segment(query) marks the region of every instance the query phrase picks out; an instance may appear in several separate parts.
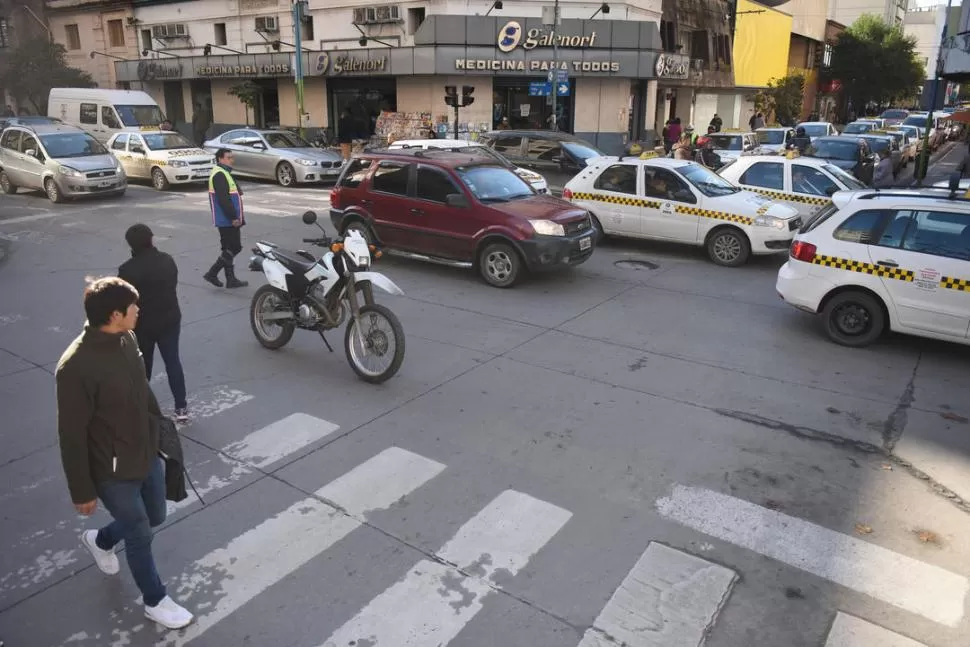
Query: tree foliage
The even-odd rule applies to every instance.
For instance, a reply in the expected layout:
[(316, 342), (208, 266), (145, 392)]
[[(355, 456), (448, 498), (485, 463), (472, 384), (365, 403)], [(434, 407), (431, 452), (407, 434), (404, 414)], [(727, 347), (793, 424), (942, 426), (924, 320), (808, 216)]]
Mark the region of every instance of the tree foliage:
[(805, 77), (796, 73), (780, 79), (773, 79), (768, 83), (768, 87), (758, 92), (754, 98), (755, 109), (763, 114), (768, 121), (773, 113), (774, 120), (784, 125), (793, 125), (800, 121), (805, 85)]
[(250, 80), (247, 80), (233, 86), (228, 90), (228, 94), (237, 98), (246, 106), (246, 120), (248, 126), (249, 124), (249, 109), (255, 111), (262, 89), (258, 84)]
[(839, 36), (832, 52), (832, 63), (826, 74), (826, 78), (841, 81), (847, 95), (858, 109), (870, 101), (880, 104), (888, 104), (911, 97), (926, 78), (926, 71), (915, 50), (916, 44), (915, 37), (905, 35), (899, 26), (891, 26), (880, 17), (870, 14), (863, 14), (855, 23)]
[(69, 66), (66, 61), (66, 50), (64, 46), (44, 39), (26, 39), (8, 53), (0, 73), (0, 86), (6, 87), (18, 105), (32, 108), (37, 114), (46, 115), (50, 89), (60, 87), (96, 87), (96, 83), (88, 73)]

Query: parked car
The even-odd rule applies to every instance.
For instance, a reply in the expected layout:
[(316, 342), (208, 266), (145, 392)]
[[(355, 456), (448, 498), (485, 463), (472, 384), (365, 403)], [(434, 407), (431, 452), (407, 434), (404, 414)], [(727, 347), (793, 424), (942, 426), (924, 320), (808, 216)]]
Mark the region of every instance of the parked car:
[(714, 151), (720, 158), (723, 163), (728, 163), (743, 155), (759, 154), (759, 141), (757, 135), (753, 132), (739, 130), (735, 131), (728, 130), (706, 135), (714, 144)]
[(568, 133), (537, 130), (501, 130), (485, 133), (479, 138), (480, 142), (500, 153), (515, 165), (536, 171), (545, 177), (554, 190), (561, 190), (565, 183), (586, 166), (589, 160), (606, 154), (589, 143)]
[(528, 183), (540, 194), (548, 193), (548, 184), (543, 176), (527, 169), (517, 167), (499, 152), (480, 143), (466, 140), (444, 139), (437, 138), (435, 139), (401, 140), (394, 141), (388, 146), (388, 150), (413, 149), (437, 149), (456, 150), (471, 146), (477, 147), (486, 154), (491, 156), (498, 162), (507, 166)]
[(794, 137), (795, 133), (794, 128), (782, 127), (766, 127), (755, 130), (758, 147), (762, 153), (780, 153), (785, 151)]
[(402, 150), (370, 152), (354, 157), (344, 170), (330, 196), (332, 223), (338, 232), (358, 231), (369, 240), (403, 256), (459, 267), (475, 268), (489, 285), (505, 288), (514, 285), (527, 271), (556, 270), (583, 263), (592, 255), (595, 245), (595, 234), (588, 211), (549, 195), (538, 195), (521, 177), (489, 155), (470, 147), (461, 151), (429, 150)]
[(806, 156), (822, 159), (849, 172), (869, 187), (872, 183), (876, 160), (866, 140), (853, 137), (830, 136), (815, 139), (812, 144), (806, 152)]
[(910, 162), (915, 160), (918, 150), (918, 146), (916, 142), (910, 138), (910, 134), (904, 130), (890, 129), (884, 133), (895, 138), (899, 147), (904, 161), (904, 166)]
[(345, 162), (339, 153), (315, 147), (295, 133), (283, 130), (261, 130), (245, 128), (229, 131), (204, 143), (202, 148), (213, 154), (221, 148), (230, 149), (234, 155), (234, 171), (236, 175), (275, 180), (283, 187), (304, 183), (317, 183), (328, 180), (334, 180), (339, 176)]
[(871, 121), (857, 120), (846, 125), (841, 133), (844, 135), (857, 134), (861, 134), (869, 132), (877, 128), (877, 124)]
[(108, 142), (108, 148), (121, 162), (126, 174), (129, 178), (150, 179), (157, 190), (166, 190), (172, 184), (177, 184), (207, 181), (214, 165), (214, 155), (199, 148), (179, 133), (159, 131), (155, 133), (148, 132), (140, 134), (123, 132), (115, 134)]
[(800, 127), (804, 128), (807, 136), (813, 141), (819, 137), (823, 137), (834, 136), (839, 134), (837, 130), (833, 124), (829, 122), (815, 121), (817, 122), (803, 122), (798, 124), (796, 128)]
[(916, 126), (908, 125), (900, 125), (895, 127), (896, 130), (902, 131), (908, 134), (911, 142), (915, 146), (917, 156), (923, 149), (924, 144), (922, 134), (922, 129)]
[(127, 187), (127, 179), (119, 161), (88, 133), (72, 126), (59, 125), (13, 126), (6, 128), (0, 136), (0, 189), (7, 194), (16, 193), (19, 188), (44, 191), (52, 202), (58, 203), (70, 198), (98, 195), (123, 196)]
[(903, 122), (910, 114), (908, 110), (891, 108), (884, 111), (880, 116), (884, 121), (886, 127), (902, 124)]
[(154, 98), (144, 91), (91, 88), (52, 88), (49, 93), (48, 102), (48, 117), (60, 119), (65, 123), (83, 129), (91, 134), (100, 142), (105, 143), (117, 132), (125, 131), (136, 132), (147, 129), (158, 130), (165, 118)]

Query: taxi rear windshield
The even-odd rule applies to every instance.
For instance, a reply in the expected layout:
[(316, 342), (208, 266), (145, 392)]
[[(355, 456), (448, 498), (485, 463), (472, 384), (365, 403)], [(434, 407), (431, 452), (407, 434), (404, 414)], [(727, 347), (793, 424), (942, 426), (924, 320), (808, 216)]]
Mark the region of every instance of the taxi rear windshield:
[(786, 131), (780, 130), (773, 130), (769, 131), (759, 131), (756, 133), (759, 144), (774, 145), (784, 144), (785, 138)]
[(742, 137), (739, 135), (723, 135), (713, 134), (707, 136), (713, 141), (715, 149), (722, 150), (742, 150)]

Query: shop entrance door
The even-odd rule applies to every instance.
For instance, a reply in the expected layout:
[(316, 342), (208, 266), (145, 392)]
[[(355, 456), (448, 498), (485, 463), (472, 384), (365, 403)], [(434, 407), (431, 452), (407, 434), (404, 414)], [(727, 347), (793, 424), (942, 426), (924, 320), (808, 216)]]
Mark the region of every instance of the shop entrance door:
[[(551, 129), (552, 103), (550, 96), (530, 96), (530, 83), (535, 82), (545, 82), (545, 77), (540, 78), (493, 78), (493, 106), (492, 125), (493, 129), (504, 129), (503, 119), (508, 119), (508, 129)], [(575, 81), (570, 79), (570, 95), (557, 98), (558, 127), (560, 131), (573, 132), (573, 113), (575, 89)]]
[(385, 111), (396, 112), (396, 80), (385, 78), (358, 78), (354, 79), (327, 79), (328, 95), (329, 126), (338, 138), (342, 134), (338, 132), (344, 113), (349, 112), (351, 120), (342, 122), (352, 126), (351, 139), (368, 139), (375, 134), (378, 116)]
[(254, 111), (254, 120), (257, 128), (278, 128), (280, 125), (280, 118), (279, 101), (277, 83), (276, 79), (260, 79), (255, 82), (260, 86), (261, 91), (256, 103)]

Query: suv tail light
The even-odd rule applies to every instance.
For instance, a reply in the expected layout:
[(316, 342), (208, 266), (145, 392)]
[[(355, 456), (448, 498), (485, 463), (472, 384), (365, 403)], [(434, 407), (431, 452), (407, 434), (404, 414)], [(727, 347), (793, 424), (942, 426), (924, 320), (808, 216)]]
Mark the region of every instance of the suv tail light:
[(573, 194), (571, 190), (567, 188), (563, 190), (562, 197), (565, 200), (570, 200), (573, 198)]
[(812, 244), (796, 240), (791, 244), (790, 253), (791, 258), (805, 262), (811, 263), (816, 255), (817, 247)]
[(330, 199), (331, 207), (337, 209), (341, 209), (340, 198), (340, 186), (335, 186), (331, 191), (330, 195)]

